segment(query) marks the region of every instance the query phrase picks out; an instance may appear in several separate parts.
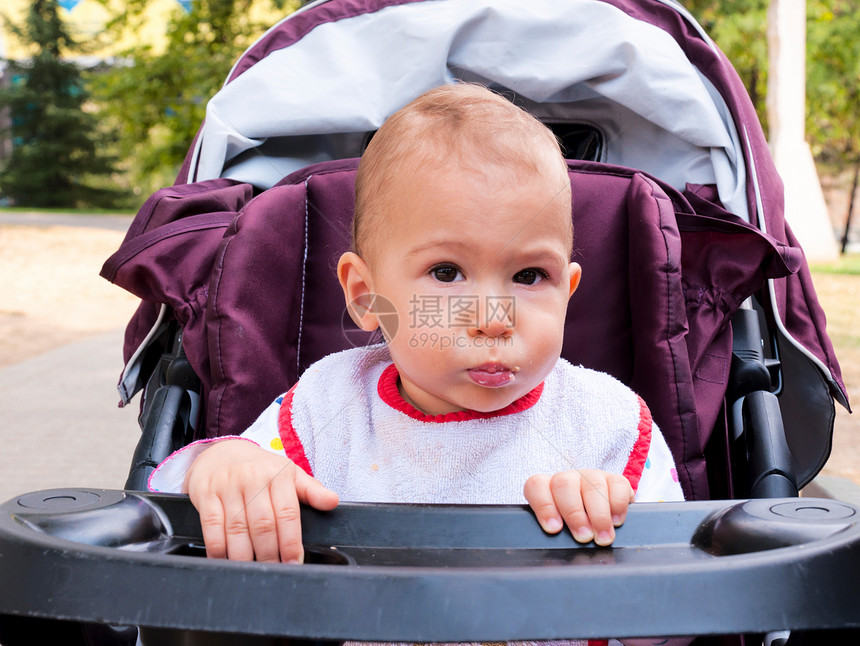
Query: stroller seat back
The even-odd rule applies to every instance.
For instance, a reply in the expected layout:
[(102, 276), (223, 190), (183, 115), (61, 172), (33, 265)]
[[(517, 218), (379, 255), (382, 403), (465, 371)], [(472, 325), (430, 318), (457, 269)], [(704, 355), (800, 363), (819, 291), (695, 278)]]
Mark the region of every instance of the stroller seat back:
[[(317, 276), (306, 263), (316, 258), (313, 194), (320, 179), (359, 155), (384, 119), (425, 90), (460, 80), (480, 82), (504, 94), (554, 129), (571, 157), (634, 168), (656, 178), (675, 209), (680, 248), (667, 244), (663, 256), (680, 255), (682, 291), (667, 292), (663, 305), (680, 293), (687, 318), (682, 324), (674, 309), (651, 314), (674, 322), (656, 345), (644, 341), (655, 327), (638, 308), (652, 306), (632, 274), (625, 279), (631, 300), (590, 297), (587, 289), (573, 300), (609, 316), (576, 322), (565, 349), (591, 363), (593, 353), (612, 358), (595, 361), (634, 386), (659, 410), (658, 386), (641, 370), (648, 357), (688, 367), (676, 370), (680, 403), (671, 409), (687, 439), (674, 446), (685, 463), (708, 441), (715, 418), (724, 427), (740, 414), (733, 402), (720, 413), (731, 356), (725, 314), (738, 306), (738, 296), (752, 293), (764, 332), (754, 351), (764, 352), (780, 411), (800, 486), (812, 479), (829, 456), (836, 401), (848, 407), (847, 394), (805, 261), (794, 267), (800, 248), (783, 217), (783, 189), (751, 102), (731, 64), (685, 9), (672, 0), (536, 0), (525, 10), (517, 0), (317, 0), (276, 24), (242, 55), (207, 108), (207, 114), (174, 186), (146, 204), (128, 238), (143, 234), (139, 245), (180, 234), (182, 251), (141, 265), (134, 291), (150, 301), (129, 325), (122, 396), (126, 402), (161, 360), (156, 352), (136, 351), (152, 329), (161, 303), (166, 317), (191, 322), (183, 334), (194, 369), (202, 371), (204, 410), (195, 435), (236, 432), (250, 417), (208, 393), (236, 380), (254, 411), (277, 385), (258, 391), (246, 365), (234, 375), (225, 342), (206, 335), (205, 328), (227, 334), (237, 313), (209, 302), (215, 268), (243, 245), (220, 240), (225, 229), (233, 239), (232, 217), (258, 192), (262, 205), (282, 198), (267, 196), (267, 188), (297, 196), (305, 189), (284, 188), (294, 182), (308, 186), (308, 227), (272, 225), (276, 236), (292, 231), (287, 248), (301, 252), (284, 281), (294, 280), (306, 290), (296, 295), (293, 285), (283, 287), (298, 310), (290, 312), (292, 326), (274, 347), (289, 345), (277, 359), (295, 367), (274, 372), (277, 382), (292, 381), (317, 353), (315, 349), (325, 336), (327, 352), (352, 343), (341, 334), (342, 310), (318, 315), (318, 308), (340, 308), (340, 293), (330, 305), (309, 304)], [(781, 272), (755, 252), (746, 260), (748, 240), (759, 239), (742, 221), (760, 230), (794, 271), (784, 279), (767, 279), (757, 291), (746, 289), (762, 276)], [(244, 317), (284, 322), (278, 306), (264, 300), (263, 313), (253, 314), (251, 299), (272, 277), (256, 271), (245, 282)], [(582, 330), (603, 325), (618, 332), (601, 352), (583, 342), (573, 351)], [(599, 285), (598, 263), (611, 259), (605, 248), (598, 259), (579, 257), (586, 269), (585, 287)], [(625, 248), (637, 273), (638, 233), (629, 228)], [(258, 335), (251, 319), (236, 324), (240, 343)], [(154, 227), (194, 213), (215, 213), (155, 232)], [(327, 244), (333, 260), (345, 245), (347, 227)], [(584, 248), (587, 224), (575, 213)], [(273, 349), (264, 345), (254, 362), (275, 363), (262, 355)], [(251, 230), (249, 210), (235, 224)], [(657, 418), (671, 437), (672, 421)], [(258, 256), (248, 255), (250, 264), (262, 269)], [(188, 281), (182, 286), (170, 281), (187, 274)], [(688, 357), (667, 349), (685, 346)], [(325, 216), (339, 223), (349, 214)], [(179, 229), (201, 227), (196, 236)], [(114, 258), (106, 274), (118, 272)], [(625, 360), (623, 351), (639, 354)]]
[[(168, 304), (182, 328), (182, 342), (188, 359), (203, 383), (203, 408), (197, 436), (240, 434), (277, 395), (291, 386), (311, 363), (336, 350), (381, 340), (358, 330), (348, 317), (335, 273), (338, 256), (349, 249), (357, 159), (317, 164), (292, 175), (252, 199), (250, 186), (223, 179), (166, 189), (153, 196), (143, 210), (145, 222), (105, 265), (102, 275), (146, 300), (129, 329), (125, 353), (131, 357), (157, 319), (158, 303)], [(708, 497), (704, 452), (725, 394), (732, 349), (728, 323), (736, 308), (768, 278), (790, 274), (802, 262), (798, 252), (771, 239), (725, 211), (720, 218), (697, 215), (684, 195), (641, 172), (590, 162), (570, 162), (573, 195), (574, 259), (584, 267), (582, 285), (569, 304), (563, 355), (567, 360), (612, 374), (644, 396), (674, 453), (687, 497)], [(719, 249), (729, 243), (742, 252), (728, 265)], [(127, 394), (142, 386), (146, 375), (136, 374), (127, 386)]]

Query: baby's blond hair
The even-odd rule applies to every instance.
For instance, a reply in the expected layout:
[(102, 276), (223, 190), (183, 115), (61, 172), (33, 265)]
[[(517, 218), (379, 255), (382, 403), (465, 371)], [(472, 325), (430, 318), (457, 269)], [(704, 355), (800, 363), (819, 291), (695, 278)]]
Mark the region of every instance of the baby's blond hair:
[[(472, 170), (507, 170), (525, 179), (536, 174), (557, 173), (559, 178), (559, 192), (555, 199), (565, 200), (569, 206), (571, 197), (566, 164), (554, 134), (535, 118), (503, 97), (476, 84), (456, 83), (431, 89), (391, 116), (373, 136), (360, 162), (356, 180), (356, 201), (353, 228), (353, 248), (361, 257), (370, 252), (368, 241), (377, 239), (382, 231), (378, 217), (389, 210), (386, 185), (396, 174), (415, 172), (419, 168), (442, 168), (453, 165)], [(572, 248), (572, 227), (568, 243)]]

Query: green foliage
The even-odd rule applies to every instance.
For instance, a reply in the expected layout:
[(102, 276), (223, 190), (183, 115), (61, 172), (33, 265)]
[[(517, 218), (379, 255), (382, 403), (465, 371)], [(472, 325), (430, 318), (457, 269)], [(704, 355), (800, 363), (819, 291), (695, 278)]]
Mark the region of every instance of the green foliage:
[(807, 133), (813, 144), (813, 150), (817, 157), (828, 163), (846, 162), (855, 164), (860, 163), (860, 118), (857, 113), (860, 102), (860, 0), (808, 0), (807, 9), (808, 42), (807, 47)]
[[(255, 24), (248, 16), (252, 0), (194, 0), (188, 13), (178, 7), (168, 26), (168, 45), (163, 53), (143, 44), (130, 49), (96, 74), (83, 72), (60, 56), (82, 50), (69, 36), (56, 15), (57, 0), (33, 0), (26, 24), (9, 28), (21, 40), (35, 44), (33, 60), (9, 64), (6, 77), (16, 79), (12, 87), (0, 88), (0, 107), (8, 107), (14, 117), (12, 135), (15, 141), (13, 156), (0, 169), (0, 192), (21, 204), (95, 204), (112, 198), (109, 190), (98, 188), (107, 185), (112, 166), (104, 151), (113, 151), (122, 161), (126, 194), (138, 193), (137, 200), (173, 180), (204, 116), (206, 103), (219, 88), (239, 54), (270, 25)], [(836, 167), (860, 162), (860, 7), (860, 0), (807, 0), (807, 132), (817, 159)], [(746, 85), (763, 125), (767, 127), (765, 100), (767, 80), (767, 0), (681, 0), (731, 60)], [(110, 26), (115, 34), (136, 28), (151, 0), (127, 0), (124, 11)], [(303, 3), (296, 0), (267, 0), (285, 15)], [(119, 138), (114, 145), (103, 133), (114, 130)]]
[[(221, 86), (234, 62), (246, 47), (270, 25), (256, 24), (247, 17), (252, 0), (198, 0), (187, 13), (178, 8), (168, 26), (168, 46), (164, 52), (154, 52), (151, 46), (141, 45), (123, 53), (117, 65), (96, 79), (93, 90), (103, 112), (118, 128), (122, 156), (130, 161), (129, 168), (135, 183), (135, 192), (145, 195), (173, 180), (204, 117), (207, 102)], [(115, 30), (132, 29), (146, 7), (147, 0), (128, 0), (127, 11), (112, 24)], [(286, 0), (270, 0), (274, 7), (283, 9), (284, 16), (300, 4)]]
[[(817, 160), (835, 169), (860, 162), (860, 72), (860, 0), (787, 0), (807, 2), (807, 136)], [(766, 116), (765, 100), (768, 62), (767, 41), (767, 17), (768, 0), (682, 0), (684, 4), (699, 21), (730, 59), (745, 83), (761, 120), (766, 129)]]
[(6, 134), (12, 137), (12, 153), (0, 167), (0, 192), (8, 199), (21, 206), (76, 206), (109, 204), (117, 196), (113, 190), (96, 186), (99, 177), (113, 172), (113, 160), (103, 153), (108, 137), (100, 131), (97, 116), (85, 110), (87, 99), (82, 72), (75, 64), (61, 59), (61, 53), (75, 50), (75, 44), (69, 36), (58, 15), (58, 2), (54, 0), (34, 0), (23, 25), (9, 25), (10, 31), (24, 43), (31, 44), (35, 55), (28, 61), (18, 62), (8, 61), (4, 77), (11, 80), (6, 87), (0, 88), (0, 108), (8, 108), (11, 125)]

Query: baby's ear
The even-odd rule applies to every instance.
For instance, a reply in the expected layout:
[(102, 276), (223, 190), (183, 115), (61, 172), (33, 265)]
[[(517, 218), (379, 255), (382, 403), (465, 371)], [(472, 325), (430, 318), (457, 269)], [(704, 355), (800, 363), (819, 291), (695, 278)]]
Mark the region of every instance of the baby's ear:
[(570, 270), (569, 299), (579, 286), (581, 278), (581, 266), (577, 263), (573, 262), (569, 265)]
[(340, 258), (337, 269), (337, 276), (344, 293), (347, 310), (351, 318), (361, 330), (372, 331), (380, 325), (373, 308), (374, 296), (372, 275), (367, 265), (360, 256), (353, 252), (345, 252)]

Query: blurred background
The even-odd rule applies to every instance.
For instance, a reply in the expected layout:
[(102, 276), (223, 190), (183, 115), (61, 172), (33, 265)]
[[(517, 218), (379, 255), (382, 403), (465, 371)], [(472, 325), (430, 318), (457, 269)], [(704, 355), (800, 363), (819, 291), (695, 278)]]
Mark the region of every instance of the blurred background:
[[(4, 0), (0, 11), (0, 137), (0, 200), (6, 206), (137, 208), (150, 193), (172, 182), (205, 112), (206, 101), (218, 90), (238, 55), (266, 29), (304, 4), (295, 0)], [(834, 228), (841, 242), (852, 187), (856, 189), (860, 156), (860, 4), (857, 0), (806, 0), (806, 68), (792, 71), (806, 77), (806, 137), (814, 155), (823, 187), (834, 207)], [(681, 0), (732, 61), (747, 88), (766, 133), (768, 129), (769, 47), (768, 28), (775, 20), (769, 9), (777, 0)], [(64, 190), (43, 191), (47, 177)], [(783, 44), (785, 50), (802, 48), (802, 40)]]
[[(5, 59), (0, 74), (0, 106), (5, 107), (5, 132), (0, 137), (0, 199), (8, 206), (55, 207), (137, 208), (151, 192), (172, 182), (204, 114), (206, 102), (219, 88), (237, 57), (256, 37), (302, 4), (293, 0), (4, 0), (0, 12), (0, 57)], [(47, 193), (43, 188), (49, 183), (57, 188)]]

